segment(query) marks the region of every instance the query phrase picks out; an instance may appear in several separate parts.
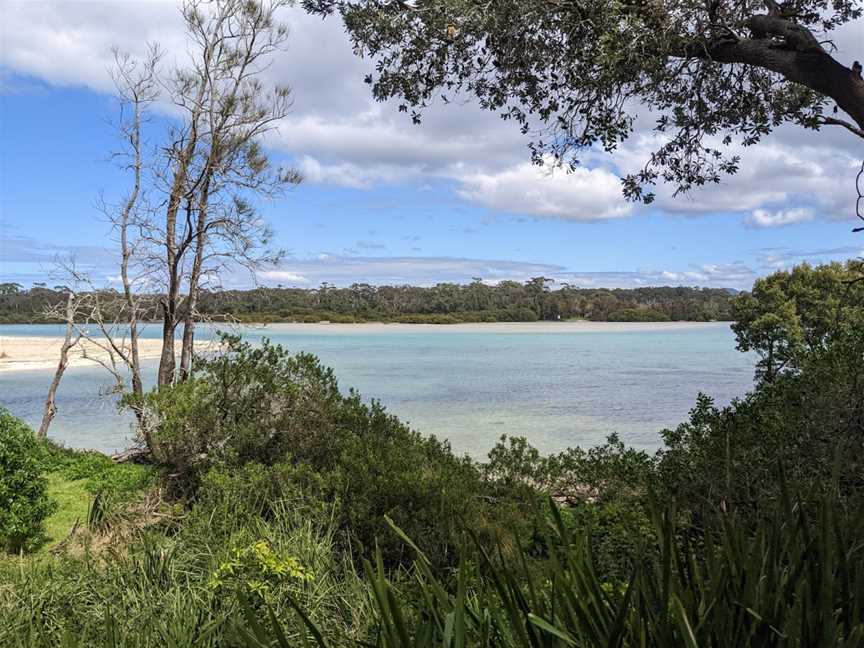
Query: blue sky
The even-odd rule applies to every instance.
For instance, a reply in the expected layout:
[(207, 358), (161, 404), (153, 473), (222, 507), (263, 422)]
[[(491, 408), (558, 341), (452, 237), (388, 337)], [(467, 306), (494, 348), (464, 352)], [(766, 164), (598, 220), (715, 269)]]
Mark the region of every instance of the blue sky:
[[(756, 276), (805, 260), (816, 262), (861, 255), (864, 239), (851, 233), (857, 143), (839, 132), (817, 134), (787, 128), (744, 154), (741, 175), (724, 184), (675, 201), (662, 189), (655, 207), (628, 205), (620, 195), (617, 174), (638, 164), (650, 149), (650, 132), (640, 132), (614, 157), (589, 153), (585, 167), (574, 174), (533, 168), (528, 163), (527, 141), (509, 125), (470, 106), (436, 106), (419, 127), (388, 105), (373, 104), (361, 79), (370, 65), (352, 56), (338, 22), (320, 22), (291, 11), (292, 46), (267, 74), (294, 87), (295, 111), (266, 144), (273, 157), (298, 166), (307, 180), (280, 201), (260, 206), (289, 257), (280, 267), (258, 273), (256, 282), (314, 287), (323, 281), (426, 284), (445, 281), (524, 279), (541, 274), (585, 286), (696, 285), (748, 288)], [(50, 281), (54, 258), (72, 256), (91, 271), (97, 283), (111, 284), (115, 271), (107, 225), (96, 206), (99, 195), (116, 198), (124, 192), (126, 179), (107, 157), (117, 144), (111, 121), (118, 116), (106, 72), (111, 44), (120, 43), (134, 53), (153, 37), (182, 52), (179, 16), (171, 3), (3, 3), (0, 54), (0, 281)], [(252, 285), (254, 278), (239, 272), (225, 284)]]

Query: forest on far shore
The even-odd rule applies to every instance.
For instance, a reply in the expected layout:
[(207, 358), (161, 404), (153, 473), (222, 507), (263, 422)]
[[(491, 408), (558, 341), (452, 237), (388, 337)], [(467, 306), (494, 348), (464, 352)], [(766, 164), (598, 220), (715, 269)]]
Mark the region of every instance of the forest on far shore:
[[(513, 322), (583, 319), (594, 321), (727, 321), (731, 319), (731, 302), (734, 292), (728, 289), (688, 287), (650, 287), (629, 289), (585, 288), (556, 283), (544, 277), (536, 277), (524, 283), (506, 280), (491, 286), (478, 279), (469, 284), (440, 283), (430, 287), (409, 286), (378, 286), (362, 283), (340, 288), (326, 283), (317, 288), (258, 287), (246, 290), (202, 291), (197, 309), (202, 317), (216, 320), (233, 319), (249, 322), (312, 322), (327, 321), (341, 323), (378, 321), (412, 323)], [(15, 283), (0, 284), (0, 323), (36, 323), (58, 321), (45, 314), (65, 302), (69, 289), (63, 286), (49, 287), (37, 284), (27, 290)], [(106, 289), (101, 294), (103, 306), (110, 312), (112, 299), (121, 307), (121, 293)], [(154, 296), (145, 319), (159, 319), (159, 302)]]

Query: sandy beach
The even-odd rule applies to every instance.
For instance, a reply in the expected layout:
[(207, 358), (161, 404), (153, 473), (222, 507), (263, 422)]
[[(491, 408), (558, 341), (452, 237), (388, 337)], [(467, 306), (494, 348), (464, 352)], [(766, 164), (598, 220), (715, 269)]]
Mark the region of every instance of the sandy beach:
[[(0, 372), (53, 369), (58, 365), (63, 337), (43, 337), (31, 336), (25, 337), (0, 335)], [(82, 341), (81, 345), (72, 348), (69, 352), (69, 367), (98, 366), (98, 362), (92, 358), (108, 361), (108, 353), (97, 345), (88, 341)], [(139, 353), (142, 360), (158, 358), (161, 350), (161, 340), (153, 339), (144, 339), (139, 342)]]
[(485, 333), (504, 334), (588, 333), (640, 332), (686, 330), (716, 326), (728, 326), (728, 322), (600, 322), (582, 320), (576, 321), (502, 322), (489, 323), (423, 324), (385, 323), (378, 322), (345, 324), (327, 323), (275, 323), (263, 325), (246, 325), (250, 330), (261, 331), (264, 336), (269, 329), (282, 333), (315, 334), (326, 333), (342, 334), (351, 333), (369, 334), (388, 333)]
[[(244, 325), (240, 327), (227, 327), (251, 339), (266, 336), (271, 332), (305, 335), (313, 334), (338, 335), (352, 334), (461, 333), (533, 334), (638, 332), (683, 330), (726, 325), (725, 323), (673, 322), (650, 323), (569, 321), (561, 322), (470, 323), (449, 325), (368, 323), (348, 324), (318, 323), (279, 323), (264, 325)], [(62, 338), (58, 336), (20, 336), (4, 335), (0, 326), (0, 372), (54, 369), (58, 362)], [(74, 347), (69, 353), (69, 366), (96, 366), (97, 362), (91, 358), (108, 359), (107, 353), (92, 342), (84, 342), (85, 347)], [(161, 346), (160, 339), (141, 339), (139, 348), (142, 361), (159, 357)]]

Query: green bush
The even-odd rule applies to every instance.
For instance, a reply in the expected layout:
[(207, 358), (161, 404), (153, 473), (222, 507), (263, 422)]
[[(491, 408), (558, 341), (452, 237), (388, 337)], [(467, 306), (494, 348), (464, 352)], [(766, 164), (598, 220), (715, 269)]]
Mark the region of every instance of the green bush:
[(7, 551), (15, 552), (34, 549), (43, 539), (43, 522), (55, 509), (46, 492), (47, 483), (43, 473), (43, 452), (31, 429), (4, 409), (0, 408), (0, 546)]
[(422, 541), (424, 548), (437, 565), (458, 560), (455, 551), (459, 543), (458, 530), (466, 523), (481, 533), (485, 528), (482, 499), (483, 485), (478, 470), (470, 459), (454, 456), (448, 443), (420, 435), (391, 415), (379, 403), (363, 404), (356, 392), (343, 400), (339, 415), (339, 427), (350, 431), (338, 452), (338, 463), (332, 474), (335, 499), (339, 502), (343, 526), (367, 551), (377, 544), (388, 561), (404, 560), (404, 544), (385, 524), (385, 515), (396, 521)]
[(667, 322), (672, 319), (666, 314), (655, 309), (654, 308), (627, 308), (615, 311), (608, 316), (608, 321), (623, 322)]
[[(302, 515), (287, 509), (271, 520), (247, 521), (228, 536), (210, 533), (215, 522), (205, 527), (203, 517), (187, 518), (170, 536), (144, 531), (133, 536), (117, 550), (45, 555), (33, 561), (0, 560), (0, 645), (4, 648), (162, 648), (169, 646), (196, 648), (237, 647), (248, 645), (237, 636), (234, 628), (242, 617), (233, 590), (246, 585), (259, 592), (266, 586), (266, 597), (290, 637), (297, 639), (302, 626), (288, 600), (302, 601), (306, 615), (329, 628), (324, 636), (345, 645), (357, 645), (349, 637), (370, 637), (370, 601), (365, 585), (350, 562), (344, 559), (334, 544), (332, 529), (309, 523)], [(295, 561), (314, 576), (313, 580), (296, 579), (289, 571)]]
[(48, 441), (42, 443), (43, 466), (46, 472), (55, 472), (67, 480), (72, 481), (83, 480), (86, 490), (94, 495), (100, 494), (104, 497), (109, 497), (119, 502), (127, 501), (151, 484), (153, 480), (153, 470), (148, 466), (128, 463), (118, 464), (106, 455), (96, 451), (69, 449)]
[(760, 384), (756, 390), (726, 407), (717, 409), (709, 398), (701, 395), (687, 423), (663, 432), (665, 446), (658, 456), (657, 488), (691, 511), (721, 506), (757, 511), (779, 498), (782, 484), (780, 470), (789, 487), (809, 498), (816, 498), (831, 494), (850, 504), (864, 502), (864, 390), (864, 329), (853, 329), (836, 335), (830, 342), (800, 358), (798, 372), (779, 375), (773, 382)]
[(268, 466), (258, 463), (250, 463), (237, 467), (224, 466), (212, 469), (203, 478), (192, 514), (222, 520), (231, 520), (230, 526), (223, 524), (223, 529), (210, 529), (217, 533), (248, 524), (259, 518), (267, 520), (273, 519), (287, 508), (303, 515), (309, 520), (327, 522), (332, 515), (332, 485), (328, 485), (322, 475), (306, 464), (298, 465), (288, 462)]
[(643, 546), (652, 545), (655, 540), (647, 512), (648, 486), (653, 470), (653, 461), (646, 453), (626, 447), (616, 435), (611, 435), (604, 444), (589, 449), (573, 448), (555, 455), (543, 456), (523, 438), (502, 438), (489, 454), (489, 461), (483, 469), (499, 507), (513, 507), (513, 511), (505, 522), (518, 536), (532, 555), (545, 555), (547, 547), (543, 536), (549, 511), (546, 501), (550, 498), (562, 505), (561, 514), (568, 527), (576, 530), (590, 541), (598, 574), (605, 579), (621, 579), (631, 572)]
[(341, 394), (332, 371), (321, 366), (316, 358), (307, 354), (291, 355), (282, 348), (266, 342), (258, 349), (234, 337), (223, 337), (223, 354), (201, 362), (191, 381), (150, 393), (145, 402), (157, 425), (150, 431), (157, 457), (178, 494), (219, 507), (234, 501), (235, 510), (267, 515), (269, 503), (285, 499), (301, 499), (308, 510), (320, 509), (315, 500), (334, 504), (342, 539), (369, 549), (378, 542), (386, 559), (398, 562), (404, 554), (404, 544), (385, 527), (384, 516), (389, 515), (422, 541), (430, 556), (443, 563), (454, 560), (455, 530), (461, 522), (473, 520), (481, 530), (489, 525), (482, 500), (483, 483), (479, 471), (469, 459), (454, 456), (448, 444), (416, 433), (377, 403), (365, 404), (357, 393)]
[(223, 336), (224, 352), (211, 359), (201, 360), (192, 379), (169, 388), (155, 390), (146, 397), (146, 405), (156, 422), (150, 434), (156, 459), (172, 477), (172, 484), (179, 493), (195, 495), (204, 475), (215, 466), (234, 467), (256, 462), (268, 465), (285, 461), (287, 457), (316, 466), (332, 466), (336, 458), (332, 450), (341, 432), (335, 427), (334, 415), (342, 399), (332, 370), (322, 367), (315, 356), (307, 354), (290, 355), (281, 347), (267, 342), (256, 348), (234, 336)]

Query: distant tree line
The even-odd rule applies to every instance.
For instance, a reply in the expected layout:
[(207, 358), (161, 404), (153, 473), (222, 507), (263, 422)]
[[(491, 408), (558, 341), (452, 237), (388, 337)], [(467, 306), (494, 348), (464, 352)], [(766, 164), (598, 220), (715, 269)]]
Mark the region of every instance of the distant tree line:
[[(581, 288), (564, 283), (557, 285), (549, 278), (537, 277), (523, 283), (507, 280), (491, 286), (478, 279), (468, 284), (441, 283), (431, 287), (403, 286), (378, 286), (362, 283), (340, 288), (327, 283), (313, 289), (277, 287), (260, 287), (248, 290), (202, 291), (197, 308), (202, 319), (232, 318), (243, 321), (266, 322), (286, 321), (315, 322), (319, 321), (346, 322), (381, 321), (415, 323), (491, 322), (584, 319), (595, 321), (694, 321), (731, 320), (732, 292), (726, 289), (682, 287), (652, 287), (629, 289)], [(28, 290), (17, 284), (0, 284), (0, 322), (18, 323), (51, 321), (45, 315), (46, 310), (65, 300), (65, 287), (36, 285)], [(120, 294), (106, 289), (101, 301), (109, 310), (113, 294), (120, 308)], [(147, 320), (159, 320), (158, 299), (152, 299), (152, 312), (143, 314)]]

